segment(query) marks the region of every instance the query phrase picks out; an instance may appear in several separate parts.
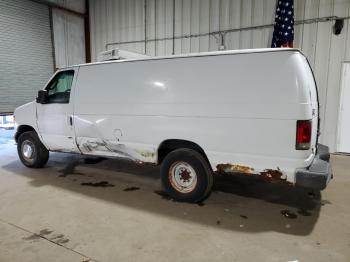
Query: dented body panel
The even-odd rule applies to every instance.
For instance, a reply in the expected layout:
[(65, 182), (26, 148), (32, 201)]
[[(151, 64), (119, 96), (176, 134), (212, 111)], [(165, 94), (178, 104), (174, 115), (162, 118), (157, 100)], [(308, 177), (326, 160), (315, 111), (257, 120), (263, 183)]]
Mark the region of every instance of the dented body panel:
[[(310, 166), (316, 153), (318, 114), (317, 92), (312, 72), (305, 57), (297, 49), (264, 50), (245, 50), (210, 53), (199, 55), (191, 55), (78, 65), (76, 78), (71, 93), (74, 97), (72, 101), (74, 138), (78, 150), (81, 154), (128, 158), (137, 161), (158, 163), (158, 148), (164, 140), (172, 139), (191, 141), (203, 149), (213, 170), (229, 173), (236, 172), (259, 175), (268, 179), (277, 179), (294, 183), (296, 169)], [(312, 120), (312, 136), (310, 150), (295, 150), (296, 120)]]

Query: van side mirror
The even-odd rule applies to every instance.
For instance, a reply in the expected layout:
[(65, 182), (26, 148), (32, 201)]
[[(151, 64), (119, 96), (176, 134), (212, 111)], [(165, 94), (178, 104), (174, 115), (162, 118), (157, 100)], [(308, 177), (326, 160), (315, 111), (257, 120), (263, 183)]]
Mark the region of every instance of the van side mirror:
[(36, 99), (36, 102), (42, 104), (46, 104), (48, 102), (48, 98), (47, 91), (45, 90), (39, 90), (38, 93), (38, 95)]

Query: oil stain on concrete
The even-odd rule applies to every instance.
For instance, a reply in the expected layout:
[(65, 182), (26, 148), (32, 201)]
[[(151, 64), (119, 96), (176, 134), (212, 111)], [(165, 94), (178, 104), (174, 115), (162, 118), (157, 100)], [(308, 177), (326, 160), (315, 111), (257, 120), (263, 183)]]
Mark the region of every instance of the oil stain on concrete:
[(140, 190), (140, 188), (138, 187), (128, 187), (123, 190), (123, 191), (130, 192), (128, 191), (133, 191)]
[(107, 181), (102, 181), (98, 182), (94, 182), (96, 183), (90, 182), (86, 182), (79, 184), (83, 186), (99, 187), (104, 187), (102, 188), (109, 187), (114, 187), (115, 185), (110, 183)]

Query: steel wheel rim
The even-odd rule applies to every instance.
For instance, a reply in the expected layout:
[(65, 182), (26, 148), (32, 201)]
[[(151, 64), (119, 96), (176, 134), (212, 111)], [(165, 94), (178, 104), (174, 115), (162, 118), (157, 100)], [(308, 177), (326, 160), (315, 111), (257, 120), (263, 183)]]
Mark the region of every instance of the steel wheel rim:
[(171, 165), (170, 169), (169, 170), (169, 178), (170, 182), (174, 189), (181, 193), (189, 193), (189, 192), (193, 191), (197, 184), (197, 175), (195, 171), (192, 167), (192, 166), (185, 162), (181, 161), (180, 161)]
[(35, 147), (33, 143), (31, 141), (27, 140), (25, 140), (22, 144), (21, 149), (23, 157), (26, 161), (30, 161), (30, 162), (34, 160), (35, 151)]

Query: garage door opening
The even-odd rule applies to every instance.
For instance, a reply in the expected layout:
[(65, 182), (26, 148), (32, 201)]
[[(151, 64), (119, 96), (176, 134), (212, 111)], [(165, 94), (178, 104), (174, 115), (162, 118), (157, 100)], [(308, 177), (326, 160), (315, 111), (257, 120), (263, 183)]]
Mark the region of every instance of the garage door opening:
[(14, 136), (15, 128), (15, 124), (13, 115), (0, 115), (0, 145), (9, 144), (14, 144), (15, 142), (13, 136)]

